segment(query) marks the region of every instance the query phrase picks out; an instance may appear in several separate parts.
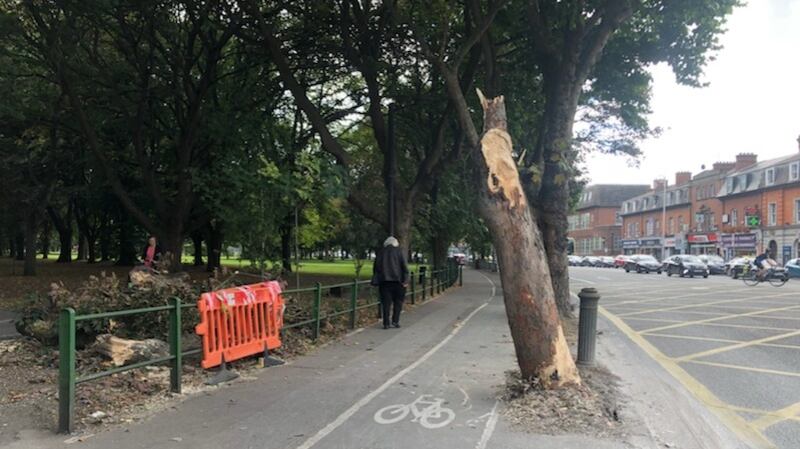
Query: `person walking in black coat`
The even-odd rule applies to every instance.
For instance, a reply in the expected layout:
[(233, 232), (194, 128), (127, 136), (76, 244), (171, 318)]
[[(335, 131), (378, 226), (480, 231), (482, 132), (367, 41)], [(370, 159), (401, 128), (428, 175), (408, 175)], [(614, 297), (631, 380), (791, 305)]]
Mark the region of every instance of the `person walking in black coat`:
[(382, 249), (377, 256), (373, 269), (373, 281), (378, 285), (382, 307), (383, 328), (387, 330), (390, 326), (390, 305), (392, 306), (391, 325), (397, 328), (401, 327), (399, 321), (405, 296), (405, 292), (409, 279), (409, 270), (398, 241), (395, 237), (390, 236), (386, 240)]

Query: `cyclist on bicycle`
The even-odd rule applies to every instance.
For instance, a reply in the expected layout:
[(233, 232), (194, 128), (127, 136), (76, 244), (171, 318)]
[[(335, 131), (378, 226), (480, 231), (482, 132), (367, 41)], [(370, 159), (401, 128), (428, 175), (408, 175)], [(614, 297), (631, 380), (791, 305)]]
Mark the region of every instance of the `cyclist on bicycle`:
[(770, 251), (767, 249), (753, 261), (758, 270), (757, 275), (758, 279), (763, 281), (766, 275), (773, 267), (777, 266), (777, 262), (771, 258)]

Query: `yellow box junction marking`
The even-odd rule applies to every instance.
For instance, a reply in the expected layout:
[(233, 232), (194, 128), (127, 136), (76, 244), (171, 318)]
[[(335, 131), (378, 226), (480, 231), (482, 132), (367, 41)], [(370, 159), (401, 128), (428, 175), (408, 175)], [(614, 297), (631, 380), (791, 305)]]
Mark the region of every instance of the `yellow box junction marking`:
[(774, 444), (767, 439), (760, 430), (750, 424), (739, 415), (731, 405), (719, 399), (704, 385), (689, 374), (673, 359), (664, 354), (640, 334), (632, 329), (619, 317), (609, 312), (602, 305), (599, 309), (601, 314), (615, 325), (623, 333), (646, 352), (649, 356), (655, 360), (699, 400), (706, 405), (738, 436), (746, 441), (750, 442), (758, 448), (775, 448)]

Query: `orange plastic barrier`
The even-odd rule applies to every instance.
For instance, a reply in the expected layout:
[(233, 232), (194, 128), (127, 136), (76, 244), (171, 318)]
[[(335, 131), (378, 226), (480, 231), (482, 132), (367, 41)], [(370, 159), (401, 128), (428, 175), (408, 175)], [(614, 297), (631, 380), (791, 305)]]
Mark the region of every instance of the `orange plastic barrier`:
[(281, 346), (280, 331), (283, 324), (283, 315), (284, 303), (279, 282), (273, 281), (203, 293), (198, 301), (198, 308), (200, 315), (200, 323), (196, 327), (196, 333), (202, 337), (203, 355), (201, 366), (205, 369), (238, 359), (263, 352), (266, 356), (268, 351)]

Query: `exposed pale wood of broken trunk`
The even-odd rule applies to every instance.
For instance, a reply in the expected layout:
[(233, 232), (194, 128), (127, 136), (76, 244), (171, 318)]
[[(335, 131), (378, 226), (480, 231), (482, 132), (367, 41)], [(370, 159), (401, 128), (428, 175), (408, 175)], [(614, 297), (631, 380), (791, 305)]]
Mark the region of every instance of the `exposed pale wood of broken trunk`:
[(95, 351), (109, 358), (117, 366), (144, 361), (168, 355), (169, 349), (167, 343), (161, 340), (156, 339), (136, 340), (126, 339), (107, 334), (103, 334), (96, 337)]
[(542, 234), (530, 211), (524, 191), (521, 186), (516, 163), (513, 158), (511, 137), (508, 133), (504, 97), (487, 99), (478, 91), (484, 113), (484, 133), (480, 143), (484, 164), (476, 157), (480, 190), (479, 210), (490, 231), (497, 252), (505, 306), (519, 364), (523, 378), (538, 378), (545, 387), (554, 388), (569, 384), (579, 384), (581, 381), (563, 332), (555, 300)]

